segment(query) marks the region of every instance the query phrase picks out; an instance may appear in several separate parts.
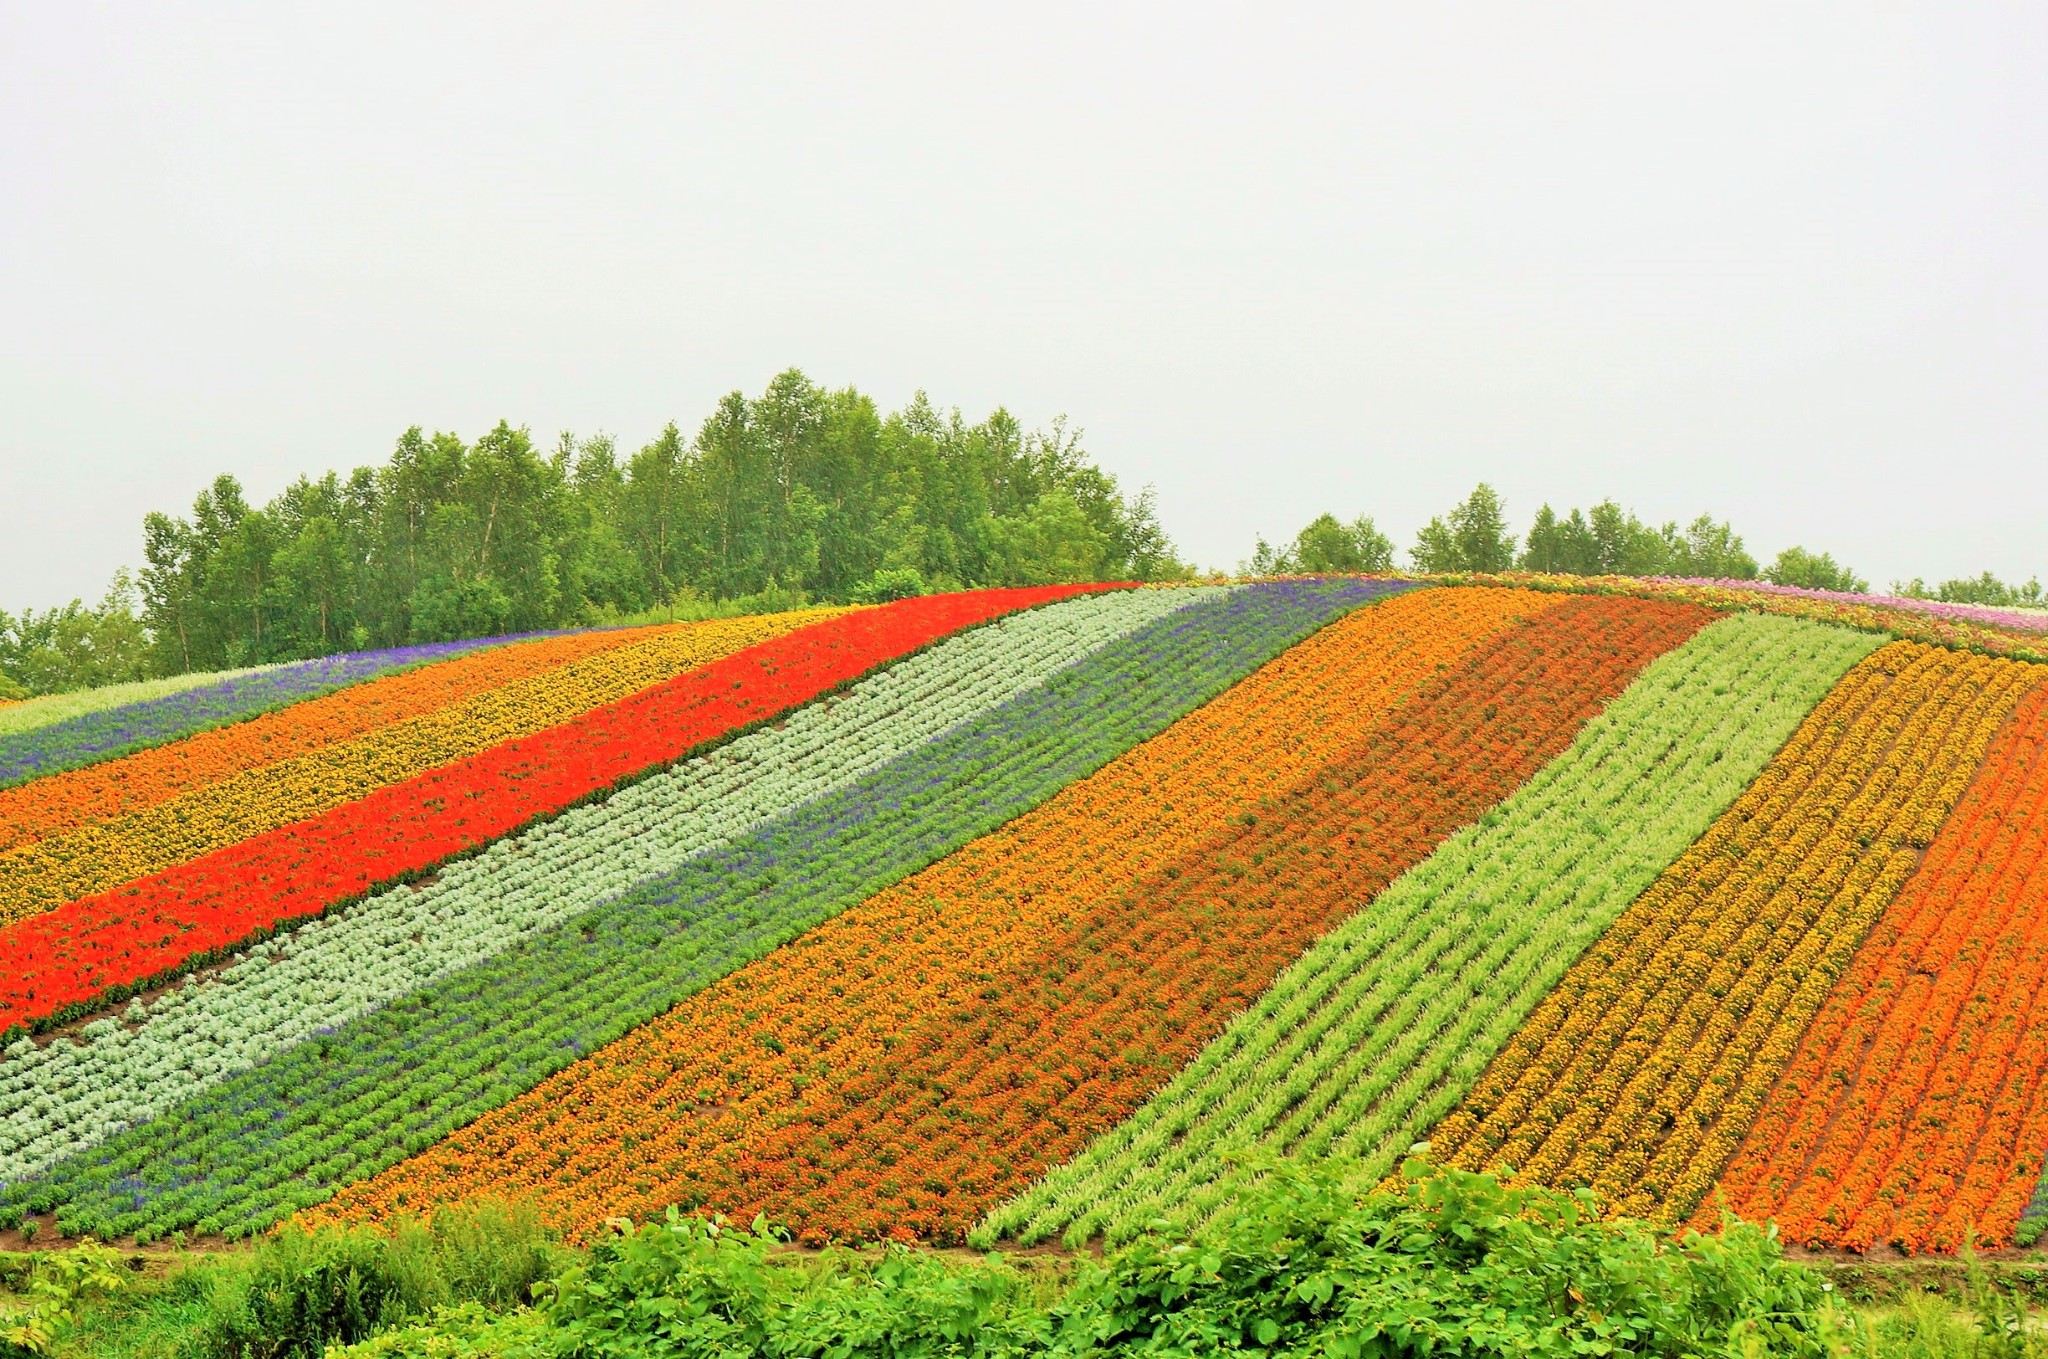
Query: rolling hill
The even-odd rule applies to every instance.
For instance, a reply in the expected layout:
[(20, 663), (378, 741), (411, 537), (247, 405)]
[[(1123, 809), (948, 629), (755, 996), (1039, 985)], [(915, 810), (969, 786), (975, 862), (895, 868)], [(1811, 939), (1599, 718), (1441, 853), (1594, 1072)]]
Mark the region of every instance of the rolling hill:
[(1003, 589), (646, 628), (510, 637), (300, 662), (129, 693), (12, 705), (0, 730), (0, 1228), (152, 1241), (174, 1231), (239, 1238), (286, 1219), (380, 1221), (478, 1195), (526, 1198), (572, 1237), (678, 1206), (784, 1223), (803, 1240), (1085, 1244), (1223, 1216), (1279, 1156), (1336, 1165), (1371, 1186), (1421, 1142), (1434, 1162), (1592, 1194), (1604, 1212), (1711, 1230), (1731, 1211), (1814, 1247), (1932, 1252), (2034, 1241), (2048, 1220), (2048, 619), (1690, 582), (1510, 576)]

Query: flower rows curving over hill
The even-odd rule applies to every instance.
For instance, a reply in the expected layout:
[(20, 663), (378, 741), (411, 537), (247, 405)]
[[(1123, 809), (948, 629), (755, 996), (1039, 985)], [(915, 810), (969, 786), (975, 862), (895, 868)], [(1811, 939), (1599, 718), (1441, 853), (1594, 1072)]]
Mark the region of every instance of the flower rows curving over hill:
[(388, 1220), (468, 1196), (521, 1197), (573, 1236), (670, 1208), (770, 1218), (808, 1240), (1109, 1241), (1228, 1214), (1274, 1156), (1320, 1162), (1371, 1186), (1423, 1140), (1437, 1161), (1592, 1194), (1608, 1212), (1712, 1230), (1725, 1208), (1815, 1245), (1946, 1250), (2038, 1235), (2048, 1134), (2048, 668), (1994, 620), (1947, 620), (1713, 584), (1336, 578), (1167, 587), (1050, 587), (345, 657), (234, 675), (0, 730), (0, 1228), (52, 1214), (59, 1231), (148, 1240), (174, 1230), (241, 1237), (289, 1218)]

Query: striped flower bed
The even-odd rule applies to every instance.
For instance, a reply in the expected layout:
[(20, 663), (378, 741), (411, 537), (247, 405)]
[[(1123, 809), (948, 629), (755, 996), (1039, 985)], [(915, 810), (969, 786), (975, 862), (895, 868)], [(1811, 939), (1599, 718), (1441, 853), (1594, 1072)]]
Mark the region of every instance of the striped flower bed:
[[(0, 788), (95, 764), (309, 700), (367, 680), (526, 639), (507, 636), (352, 653), (213, 676), (200, 675), (35, 700), (25, 703), (0, 726)], [(138, 693), (136, 699), (101, 708), (94, 701), (119, 696), (123, 690)]]
[(169, 1110), (277, 1052), (506, 952), (791, 810), (849, 785), (957, 725), (990, 710), (1135, 630), (1215, 593), (1194, 589), (1094, 594), (1015, 615), (953, 637), (851, 688), (709, 752), (450, 865), (432, 883), (391, 889), (258, 946), (223, 972), (85, 1026), (70, 1043), (20, 1043), (0, 1070), (0, 1123), (9, 1153), (0, 1159), (0, 1181), (13, 1181)]
[(1224, 1216), (1276, 1157), (1324, 1162), (1369, 1187), (1419, 1142), (1433, 1160), (1585, 1193), (1597, 1210), (1713, 1229), (1725, 1205), (1817, 1246), (1941, 1251), (2038, 1235), (2048, 1160), (2048, 859), (2048, 660), (2013, 620), (1683, 582), (1496, 577), (981, 591), (847, 610), (490, 643), (213, 678), (178, 692), (67, 699), (62, 721), (0, 722), (25, 762), (0, 816), (0, 1233), (33, 1215), (44, 1235), (245, 1234), (287, 1218), (389, 1221), (476, 1193), (523, 1198), (578, 1237), (618, 1214), (763, 1213), (804, 1240), (1111, 1241)]
[(228, 1079), (178, 1110), (0, 1190), (0, 1213), (63, 1207), (64, 1221), (106, 1235), (132, 1231), (249, 1229), (328, 1196), (336, 1186), (394, 1163), (748, 961), (1030, 807), (1201, 703), (1334, 617), (1403, 587), (1371, 583), (1271, 585), (1226, 594), (1175, 612), (860, 780), (541, 936)]
[[(537, 1195), (566, 1227), (588, 1233), (610, 1212), (647, 1213), (673, 1201), (713, 1203), (801, 1224), (818, 1239), (910, 1234), (956, 1241), (988, 1207), (1131, 1110), (1351, 903), (1538, 768), (1643, 663), (1699, 626), (1706, 614), (1683, 606), (1649, 611), (1578, 599), (1545, 610), (1513, 592), (1438, 592), (1364, 612), (1320, 635), (1045, 806), (766, 958), (413, 1161), (342, 1197), (343, 1210), (389, 1213), (403, 1199), (450, 1197), (494, 1181)], [(648, 1108), (675, 1111), (667, 1132), (646, 1126)], [(1134, 881), (1106, 865), (1146, 865)]]

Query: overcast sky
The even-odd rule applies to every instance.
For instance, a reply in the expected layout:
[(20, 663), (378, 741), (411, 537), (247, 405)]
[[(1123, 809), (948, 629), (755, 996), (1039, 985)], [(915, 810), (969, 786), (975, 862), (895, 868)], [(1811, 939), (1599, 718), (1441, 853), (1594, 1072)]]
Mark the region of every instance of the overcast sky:
[(1167, 528), (1197, 562), (1228, 566), (1322, 511), (1372, 514), (1399, 542), (1483, 478), (1501, 489), (1518, 528), (1537, 507), (1616, 498), (1651, 519), (1727, 516), (1761, 557), (1795, 541), (1833, 552), (1881, 585), (1897, 577), (2048, 570), (2048, 5), (1074, 5), (94, 5), (0, 0), (0, 606), (97, 596), (115, 567), (138, 561), (143, 512), (184, 509), (207, 478), (229, 470), (260, 500), (298, 474), (383, 460), (404, 427), (609, 431), (631, 446), (790, 365), (897, 407), (920, 388), (975, 420), (1000, 403), (1031, 425), (1065, 412), (1128, 489), (1156, 483)]

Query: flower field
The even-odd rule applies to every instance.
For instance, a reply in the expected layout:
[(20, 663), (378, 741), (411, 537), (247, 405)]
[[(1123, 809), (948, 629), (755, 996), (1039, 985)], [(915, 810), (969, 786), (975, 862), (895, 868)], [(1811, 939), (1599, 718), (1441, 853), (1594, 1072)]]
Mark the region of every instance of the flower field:
[(345, 655), (221, 674), (196, 674), (38, 698), (12, 705), (0, 718), (0, 787), (114, 758), (330, 693), (355, 683), (521, 639), (499, 638), (429, 644)]
[[(492, 694), (503, 686), (556, 670), (580, 660), (649, 639), (655, 630), (636, 629), (543, 639), (462, 655), (461, 651), (423, 658), (441, 663), (380, 677), (292, 704), (290, 712), (252, 713), (242, 721), (212, 729), (187, 730), (183, 722), (152, 731), (153, 722), (124, 722), (121, 735), (154, 737), (128, 756), (63, 773), (43, 766), (35, 788), (0, 792), (0, 851), (6, 851), (153, 808), (249, 773)], [(261, 676), (275, 690), (275, 671)], [(67, 732), (43, 729), (52, 741)], [(152, 704), (153, 716), (162, 719), (163, 707)]]
[[(347, 691), (323, 702), (300, 754), (277, 740), (277, 718), (224, 728), (173, 748), (204, 747), (187, 760), (172, 760), (173, 751), (142, 751), (121, 761), (15, 790), (14, 815), (0, 819), (0, 920), (22, 918), (180, 865), (284, 825), (312, 818), (425, 772), (562, 723), (793, 627), (801, 616), (779, 616), (657, 629), (642, 639), (597, 633), (586, 657), (532, 654), (568, 649), (585, 637), (565, 638), (449, 663), (457, 678), (441, 682), (442, 667)], [(381, 691), (396, 686), (444, 692), (389, 697)], [(402, 719), (386, 724), (378, 719), (393, 708)]]
[(1681, 1221), (1700, 1203), (1790, 1059), (1809, 1022), (1881, 911), (1898, 892), (1975, 773), (1996, 732), (2035, 677), (2028, 667), (1898, 642), (1864, 660), (1817, 708), (1747, 792), (1600, 939), (1535, 1011), (1438, 1137), (1437, 1153), (1455, 1164), (1506, 1165), (1533, 1183), (1589, 1185), (1625, 1213)]
[[(1258, 850), (1218, 827), (1298, 826), (1280, 800), (1297, 787), (1355, 784), (1367, 769), (1398, 781), (1347, 800), (1402, 809), (1381, 853), (1413, 860), (1463, 816), (1477, 815), (1524, 765), (1546, 753), (1642, 660), (1701, 620), (1696, 613), (1609, 615), (1599, 601), (1569, 601), (1504, 630), (1531, 601), (1512, 592), (1427, 592), (1355, 615), (1254, 674), (1222, 698), (1022, 818), (770, 956), (343, 1202), (394, 1203), (460, 1175), (474, 1185), (510, 1175), (542, 1192), (559, 1168), (632, 1133), (645, 1106), (717, 1110), (713, 1118), (677, 1118), (675, 1138), (644, 1137), (609, 1169), (634, 1205), (715, 1201), (803, 1220), (819, 1235), (881, 1235), (894, 1228), (957, 1237), (998, 1196), (1044, 1165), (1011, 1152), (1021, 1145), (1051, 1156), (1127, 1111), (1325, 922), (1334, 896), (1322, 880), (1296, 892), (1292, 862), (1245, 872)], [(1543, 696), (1475, 767), (1448, 781), (1440, 750), (1506, 696)], [(1312, 857), (1330, 863), (1371, 833), (1347, 804)], [(1605, 666), (1570, 666), (1596, 640)], [(1364, 857), (1345, 866), (1368, 881), (1380, 865)], [(1126, 888), (1109, 864), (1132, 864), (1140, 876)], [(1340, 758), (1375, 746), (1389, 758)], [(572, 1186), (564, 1214), (585, 1200)]]
[(2039, 1088), (2048, 1071), (2048, 918), (2038, 910), (2048, 884), (2048, 688), (2031, 690), (1997, 739), (1971, 788), (1832, 991), (1719, 1188), (1726, 1205), (1748, 1216), (1776, 1218), (1791, 1240), (1863, 1248), (1889, 1242), (1914, 1250), (1955, 1249), (1987, 1222), (2012, 1223), (2034, 1188), (2048, 1141)]
[(1238, 584), (997, 590), (676, 625), (440, 644), (11, 706), (0, 725), (0, 1224), (147, 1241), (174, 1231), (239, 1238), (287, 1218), (384, 1221), (478, 1194), (526, 1199), (574, 1236), (670, 1207), (774, 1220), (807, 1241), (1124, 1242), (1160, 1219), (1195, 1225), (1228, 1213), (1275, 1157), (1329, 1161), (1369, 1187), (1421, 1141), (1435, 1160), (1591, 1194), (1603, 1210), (1712, 1231), (1726, 1208), (1816, 1247), (1939, 1251), (2039, 1237), (2048, 1211), (2048, 672), (2011, 619), (1687, 582), (1482, 578), (1433, 582), (1330, 577)]
[(838, 699), (801, 709), (782, 727), (761, 730), (449, 866), (431, 884), (380, 891), (355, 910), (332, 914), (252, 949), (244, 960), (203, 981), (127, 1008), (128, 1025), (95, 1020), (71, 1043), (19, 1044), (13, 1080), (0, 1100), (11, 1149), (0, 1176), (17, 1178), (175, 1105), (324, 1028), (337, 1027), (463, 968), (479, 964), (772, 819), (788, 807), (842, 788), (975, 714), (992, 708), (1116, 639), (1203, 596), (1203, 592), (1120, 592), (1020, 614), (958, 636), (863, 682)]
[(1128, 1238), (1153, 1217), (1203, 1217), (1221, 1209), (1249, 1171), (1233, 1158), (1249, 1151), (1357, 1158), (1366, 1177), (1384, 1175), (1455, 1103), (1478, 1068), (1583, 948), (1727, 805), (1828, 686), (1874, 645), (1851, 633), (1739, 616), (1718, 622), (1654, 663), (1551, 764), (1324, 936), (1138, 1113), (990, 1216), (977, 1236)]

